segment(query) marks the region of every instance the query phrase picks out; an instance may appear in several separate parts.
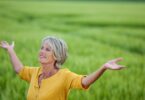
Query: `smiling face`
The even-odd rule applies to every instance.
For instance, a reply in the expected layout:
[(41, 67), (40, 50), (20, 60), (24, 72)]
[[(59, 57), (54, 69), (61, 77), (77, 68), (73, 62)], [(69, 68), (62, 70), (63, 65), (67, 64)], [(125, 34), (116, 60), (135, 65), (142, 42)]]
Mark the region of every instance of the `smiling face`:
[(54, 55), (54, 53), (51, 47), (48, 43), (43, 43), (39, 52), (39, 62), (42, 64), (50, 64), (55, 63), (56, 59)]

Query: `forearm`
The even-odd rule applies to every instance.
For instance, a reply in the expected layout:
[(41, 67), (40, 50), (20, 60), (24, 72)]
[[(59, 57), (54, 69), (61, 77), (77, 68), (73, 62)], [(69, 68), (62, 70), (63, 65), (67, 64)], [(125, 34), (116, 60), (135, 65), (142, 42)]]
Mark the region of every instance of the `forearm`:
[(14, 69), (16, 73), (20, 73), (19, 72), (22, 68), (23, 66), (16, 54), (13, 48), (10, 48), (7, 50), (10, 56), (10, 59)]
[(82, 84), (84, 87), (88, 87), (92, 84), (105, 72), (106, 69), (103, 65), (100, 69), (95, 72), (94, 72), (91, 74), (87, 76), (82, 79)]

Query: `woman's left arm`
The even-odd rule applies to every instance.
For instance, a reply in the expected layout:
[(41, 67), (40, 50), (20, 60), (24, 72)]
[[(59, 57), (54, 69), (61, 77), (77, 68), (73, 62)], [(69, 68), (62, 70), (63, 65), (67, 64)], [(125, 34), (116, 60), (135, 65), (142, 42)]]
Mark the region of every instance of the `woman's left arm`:
[(82, 84), (84, 88), (87, 88), (88, 87), (96, 81), (107, 69), (115, 70), (119, 70), (125, 68), (124, 66), (120, 65), (117, 64), (117, 62), (124, 60), (121, 58), (116, 58), (118, 59), (111, 60), (106, 63), (98, 70), (83, 78), (82, 80)]

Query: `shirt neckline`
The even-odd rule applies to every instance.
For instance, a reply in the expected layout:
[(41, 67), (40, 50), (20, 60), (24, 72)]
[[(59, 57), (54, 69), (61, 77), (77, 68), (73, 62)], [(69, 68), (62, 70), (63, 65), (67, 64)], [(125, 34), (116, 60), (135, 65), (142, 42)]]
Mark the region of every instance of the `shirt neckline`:
[[(36, 75), (35, 87), (40, 88), (38, 84), (38, 80), (39, 76), (42, 72), (42, 67), (39, 67), (37, 77)], [(60, 69), (57, 71), (58, 72), (53, 75), (45, 79), (42, 79), (42, 81), (50, 80), (51, 79), (58, 75), (61, 71), (63, 69)]]

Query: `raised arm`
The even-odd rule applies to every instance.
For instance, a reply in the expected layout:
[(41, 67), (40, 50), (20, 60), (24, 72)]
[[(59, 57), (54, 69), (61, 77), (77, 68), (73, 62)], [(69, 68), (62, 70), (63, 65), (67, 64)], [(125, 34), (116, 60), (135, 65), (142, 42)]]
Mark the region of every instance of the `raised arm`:
[(11, 45), (9, 44), (5, 41), (1, 41), (3, 42), (0, 42), (0, 47), (1, 47), (7, 50), (8, 53), (10, 57), (11, 61), (11, 62), (16, 73), (20, 73), (19, 72), (22, 68), (23, 66), (21, 62), (17, 56), (14, 50), (14, 41)]
[(96, 81), (107, 69), (115, 70), (119, 70), (125, 67), (121, 66), (123, 65), (118, 65), (117, 62), (124, 60), (121, 58), (116, 58), (118, 59), (111, 60), (106, 63), (98, 70), (83, 78), (82, 80), (82, 84), (86, 89), (88, 87)]

